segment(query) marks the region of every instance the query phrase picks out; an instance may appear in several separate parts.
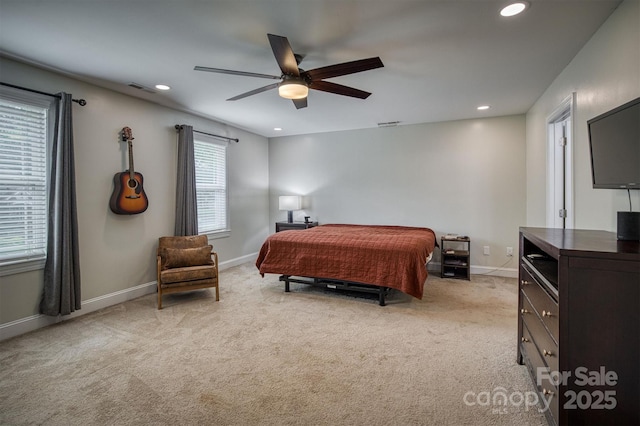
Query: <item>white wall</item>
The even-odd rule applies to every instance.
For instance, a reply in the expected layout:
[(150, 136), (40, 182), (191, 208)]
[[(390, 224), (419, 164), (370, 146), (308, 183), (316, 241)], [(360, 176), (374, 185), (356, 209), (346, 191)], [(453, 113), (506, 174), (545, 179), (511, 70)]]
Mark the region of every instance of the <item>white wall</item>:
[[(49, 92), (66, 91), (88, 100), (87, 107), (74, 106), (74, 118), (83, 300), (95, 299), (154, 281), (154, 253), (157, 237), (173, 233), (175, 177), (175, 124), (185, 123), (210, 132), (241, 138), (241, 142), (230, 147), (230, 197), (232, 237), (212, 241), (223, 263), (246, 258), (257, 251), (276, 220), (285, 220), (286, 214), (277, 210), (277, 196), (284, 194), (306, 194), (306, 210), (295, 213), (297, 221), (307, 214), (323, 223), (393, 224), (431, 227), (439, 235), (449, 232), (469, 235), (472, 240), (472, 262), (477, 273), (499, 268), (515, 271), (516, 261), (505, 256), (506, 246), (517, 247), (518, 226), (545, 226), (546, 118), (572, 91), (577, 93), (575, 136), (575, 183), (576, 227), (615, 230), (615, 211), (627, 209), (626, 192), (591, 189), (586, 120), (640, 95), (640, 13), (638, 0), (625, 0), (535, 104), (525, 116), (518, 116), (275, 138), (266, 143), (265, 138), (206, 119), (142, 101), (57, 74), (0, 58), (0, 74), (3, 81)], [(144, 214), (130, 217), (113, 215), (108, 208), (113, 174), (126, 168), (126, 155), (116, 136), (124, 125), (134, 129), (136, 168), (143, 173), (151, 207)], [(43, 277), (39, 271), (0, 278), (0, 326), (37, 313)], [(635, 210), (640, 206), (640, 190), (633, 193)], [(482, 256), (483, 245), (491, 245), (492, 256)]]
[[(506, 247), (511, 245), (517, 252), (518, 228), (525, 223), (525, 119), (523, 115), (488, 119), (469, 120), (275, 138), (269, 139), (270, 211), (271, 231), (276, 221), (286, 220), (286, 213), (277, 210), (279, 195), (304, 194), (305, 210), (294, 213), (294, 220), (301, 220), (306, 214), (322, 223), (385, 224), (429, 227), (438, 234), (451, 233), (471, 236), (471, 262), (479, 273), (501, 267), (515, 269), (517, 263), (506, 255)], [(484, 256), (481, 249), (488, 244), (492, 251), (490, 256)]]
[[(190, 124), (199, 130), (239, 138), (240, 142), (229, 145), (229, 190), (231, 237), (211, 240), (222, 264), (253, 256), (268, 233), (268, 144), (266, 138), (183, 112), (124, 95), (54, 73), (0, 57), (0, 73), (4, 82), (52, 93), (65, 91), (73, 94), (74, 98), (85, 98), (88, 104), (84, 108), (74, 103), (73, 112), (79, 230), (80, 262), (83, 302), (156, 281), (155, 254), (158, 236), (173, 235), (175, 208), (176, 156), (176, 137), (175, 124)], [(113, 214), (107, 205), (114, 187), (112, 181), (114, 174), (128, 168), (127, 144), (118, 141), (119, 132), (125, 125), (132, 128), (134, 139), (135, 169), (143, 174), (145, 191), (149, 199), (149, 209), (142, 214), (130, 216)], [(42, 271), (36, 271), (0, 277), (0, 325), (37, 314), (42, 286)]]
[[(549, 115), (571, 92), (576, 92), (574, 143), (575, 228), (616, 231), (616, 212), (629, 209), (627, 192), (622, 190), (592, 189), (587, 120), (626, 102), (640, 96), (640, 1), (628, 0), (620, 5), (533, 106), (527, 114), (527, 224), (531, 226), (545, 226), (546, 150), (546, 120)], [(640, 191), (632, 191), (632, 202), (635, 211), (640, 210)]]

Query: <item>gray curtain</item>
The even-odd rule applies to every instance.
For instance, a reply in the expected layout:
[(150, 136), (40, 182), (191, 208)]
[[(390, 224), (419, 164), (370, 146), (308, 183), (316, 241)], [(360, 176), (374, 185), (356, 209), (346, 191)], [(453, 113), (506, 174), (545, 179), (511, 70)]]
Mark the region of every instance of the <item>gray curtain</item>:
[(56, 102), (56, 114), (51, 153), (51, 170), (49, 188), (47, 255), (44, 272), (44, 289), (40, 307), (41, 313), (52, 316), (67, 315), (81, 308), (81, 285), (79, 263), (78, 236), (75, 184), (75, 175), (72, 118), (72, 95), (59, 92), (60, 99)]
[(195, 169), (193, 127), (186, 125), (180, 125), (178, 131), (178, 154), (176, 195), (175, 236), (198, 235), (197, 207)]

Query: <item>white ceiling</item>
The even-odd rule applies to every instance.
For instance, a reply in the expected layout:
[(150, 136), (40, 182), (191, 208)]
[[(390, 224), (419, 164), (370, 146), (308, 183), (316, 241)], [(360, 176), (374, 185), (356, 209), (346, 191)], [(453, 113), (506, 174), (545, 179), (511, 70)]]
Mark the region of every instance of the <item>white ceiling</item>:
[[(504, 1), (480, 0), (233, 0), (223, 1), (159, 0), (0, 0), (0, 54), (66, 73), (79, 79), (165, 105), (181, 108), (267, 137), (374, 127), (381, 122), (397, 121), (408, 124), (525, 113), (621, 1), (617, 0), (532, 0), (526, 13), (512, 18), (498, 16)], [(307, 108), (299, 110), (272, 90), (233, 102), (225, 99), (275, 82), (267, 79), (193, 71), (194, 65), (280, 75), (267, 38), (267, 32), (287, 37), (295, 52), (305, 55), (300, 68), (308, 69), (375, 56), (381, 57), (385, 67), (329, 80), (374, 93), (363, 100), (310, 90)], [(172, 86), (169, 92), (149, 93), (128, 87), (131, 81), (150, 87), (160, 82)], [(478, 105), (490, 104), (492, 109), (482, 112), (475, 110)]]

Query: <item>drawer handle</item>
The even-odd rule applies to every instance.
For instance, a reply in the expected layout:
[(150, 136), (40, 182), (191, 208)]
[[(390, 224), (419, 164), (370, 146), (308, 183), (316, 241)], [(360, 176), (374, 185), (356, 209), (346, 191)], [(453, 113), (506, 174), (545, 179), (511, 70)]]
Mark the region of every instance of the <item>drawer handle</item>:
[(553, 353), (550, 351), (545, 350), (547, 349), (543, 349), (543, 355), (546, 356), (550, 357), (553, 356)]
[(543, 394), (546, 395), (554, 395), (554, 392), (546, 389), (547, 388), (543, 388)]
[(523, 308), (522, 308), (520, 312), (522, 313), (520, 314), (525, 314), (530, 312), (526, 309), (524, 308)]
[(523, 342), (529, 342), (530, 340), (525, 337), (522, 337), (521, 340)]
[(551, 317), (552, 315), (553, 314), (549, 311), (543, 310), (542, 315), (543, 317), (547, 316), (545, 317)]
[(524, 285), (522, 286), (526, 285), (531, 284), (526, 280), (521, 280), (521, 285)]

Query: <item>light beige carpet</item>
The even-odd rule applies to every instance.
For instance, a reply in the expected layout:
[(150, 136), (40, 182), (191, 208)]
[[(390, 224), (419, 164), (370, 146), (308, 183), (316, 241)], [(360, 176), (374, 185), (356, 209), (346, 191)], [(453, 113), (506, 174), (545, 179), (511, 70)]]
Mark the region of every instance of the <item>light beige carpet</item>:
[[(329, 294), (318, 288), (292, 284), (292, 293), (285, 293), (275, 274), (261, 278), (251, 262), (222, 272), (220, 302), (215, 302), (209, 290), (165, 296), (163, 311), (156, 310), (155, 293), (0, 343), (0, 424), (7, 425), (374, 425), (537, 425), (546, 423), (536, 407), (518, 406), (519, 396), (534, 390), (524, 367), (516, 364), (517, 280), (475, 275), (471, 281), (443, 280), (431, 273), (427, 281), (423, 301), (393, 292), (386, 307), (378, 307), (377, 300)], [(486, 403), (486, 397), (503, 390), (513, 401), (501, 406)]]

